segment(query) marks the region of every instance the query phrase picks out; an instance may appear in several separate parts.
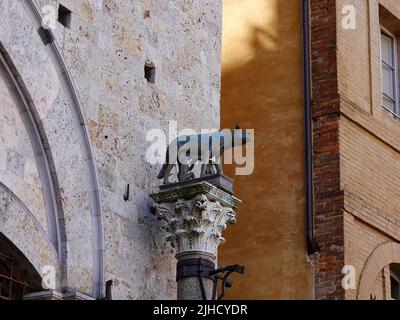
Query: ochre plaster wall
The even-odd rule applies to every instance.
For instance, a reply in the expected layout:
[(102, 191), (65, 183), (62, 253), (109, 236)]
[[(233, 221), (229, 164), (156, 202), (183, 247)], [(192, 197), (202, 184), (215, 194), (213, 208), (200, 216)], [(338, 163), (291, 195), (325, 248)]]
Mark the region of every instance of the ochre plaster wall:
[(229, 289), (228, 299), (313, 299), (313, 275), (311, 266), (307, 258), (305, 236), (305, 222), (304, 125), (303, 110), (301, 32), (301, 2), (296, 0), (225, 0), (223, 22), (222, 97), (222, 127), (232, 128), (238, 121), (243, 128), (255, 130), (255, 172), (250, 176), (235, 176), (232, 166), (226, 168), (226, 174), (235, 178), (235, 192), (245, 202), (239, 211), (239, 222), (226, 233), (227, 243), (221, 248), (219, 265), (238, 263), (246, 265), (246, 272), (244, 276), (235, 276), (233, 288)]

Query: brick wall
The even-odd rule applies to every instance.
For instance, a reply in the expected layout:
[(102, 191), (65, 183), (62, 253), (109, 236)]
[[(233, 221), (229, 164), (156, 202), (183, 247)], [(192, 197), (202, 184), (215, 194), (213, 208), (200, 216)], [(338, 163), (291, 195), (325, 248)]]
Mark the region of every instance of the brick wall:
[[(371, 295), (379, 299), (388, 299), (387, 265), (399, 259), (389, 251), (383, 254), (386, 258), (385, 262), (376, 273), (368, 273), (369, 279), (362, 278), (374, 251), (387, 243), (397, 244), (400, 240), (400, 212), (399, 208), (400, 182), (399, 166), (400, 160), (400, 122), (381, 107), (380, 43), (380, 5), (385, 7), (395, 17), (400, 18), (400, 8), (398, 0), (381, 0), (361, 1), (357, 0), (333, 1), (312, 1), (312, 40), (314, 133), (315, 237), (322, 250), (314, 258), (316, 270), (315, 279), (316, 299), (369, 299)], [(357, 289), (345, 291), (341, 285), (342, 278), (341, 269), (345, 264), (355, 266), (357, 281)], [(356, 30), (343, 29), (341, 25), (343, 5), (353, 5), (356, 9)], [(364, 291), (360, 294), (360, 280)]]
[[(345, 229), (345, 264), (355, 266), (358, 282), (357, 290), (346, 291), (346, 299), (370, 299), (371, 295), (377, 299), (386, 299), (390, 297), (388, 293), (390, 289), (385, 287), (384, 270), (388, 263), (393, 263), (397, 258), (389, 251), (385, 253), (386, 259), (384, 264), (378, 258), (376, 263), (381, 263), (379, 273), (368, 275), (370, 279), (361, 278), (375, 249), (385, 243), (399, 243), (400, 221), (399, 199), (400, 191), (400, 174), (398, 168), (400, 153), (398, 138), (400, 131), (400, 122), (381, 107), (380, 25), (387, 23), (387, 17), (391, 15), (388, 26), (398, 26), (400, 14), (398, 1), (386, 0), (384, 1), (369, 1), (367, 6), (359, 5), (357, 1), (349, 1), (359, 8), (359, 23), (356, 33), (362, 35), (363, 46), (354, 42), (354, 32), (338, 28), (338, 34), (342, 40), (338, 47), (340, 59), (339, 68), (339, 90), (341, 97), (340, 150), (341, 186), (345, 193), (345, 208), (346, 212)], [(350, 57), (360, 57), (364, 64), (354, 64)], [(369, 92), (369, 104), (360, 97)], [(362, 80), (349, 79), (349, 75), (361, 77), (363, 73)], [(359, 92), (358, 96), (349, 94), (348, 89)], [(366, 287), (364, 282), (368, 282), (367, 291), (361, 290), (359, 286)], [(365, 50), (368, 44), (369, 50)]]
[(314, 174), (315, 202), (315, 239), (320, 247), (320, 252), (314, 257), (315, 269), (315, 299), (343, 299), (343, 291), (341, 287), (341, 270), (344, 258), (343, 247), (343, 194), (340, 188), (339, 153), (339, 112), (340, 108), (338, 91), (337, 70), (336, 39), (336, 33), (331, 31), (336, 30), (336, 5), (335, 0), (311, 0), (311, 33), (313, 105), (314, 135)]

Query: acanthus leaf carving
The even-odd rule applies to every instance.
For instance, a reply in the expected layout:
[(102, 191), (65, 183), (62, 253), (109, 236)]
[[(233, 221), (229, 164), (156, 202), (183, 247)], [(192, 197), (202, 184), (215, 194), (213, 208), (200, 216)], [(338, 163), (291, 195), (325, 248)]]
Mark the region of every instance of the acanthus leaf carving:
[(166, 222), (164, 228), (168, 234), (167, 238), (176, 250), (177, 254), (185, 252), (194, 251), (205, 252), (217, 257), (217, 251), (219, 244), (226, 242), (221, 233), (226, 229), (228, 224), (234, 224), (236, 221), (236, 212), (231, 208), (222, 206), (220, 202), (209, 200), (205, 194), (201, 194), (189, 200), (181, 199), (176, 200), (175, 203), (164, 204), (157, 207), (156, 214), (157, 218)]

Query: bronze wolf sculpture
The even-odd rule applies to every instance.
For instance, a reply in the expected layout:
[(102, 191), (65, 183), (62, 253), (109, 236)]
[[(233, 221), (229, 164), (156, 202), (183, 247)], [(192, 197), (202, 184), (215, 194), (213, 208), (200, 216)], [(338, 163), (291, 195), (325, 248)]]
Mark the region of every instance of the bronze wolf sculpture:
[(233, 148), (247, 144), (251, 139), (251, 135), (244, 132), (237, 126), (233, 132), (225, 130), (209, 134), (181, 136), (175, 139), (168, 147), (166, 155), (166, 160), (158, 176), (158, 179), (164, 179), (164, 184), (169, 184), (171, 172), (176, 164), (179, 167), (178, 178), (179, 182), (187, 181), (196, 178), (192, 171), (196, 162), (200, 161), (202, 165), (200, 178), (214, 173), (223, 174), (223, 171), (220, 159), (225, 151)]

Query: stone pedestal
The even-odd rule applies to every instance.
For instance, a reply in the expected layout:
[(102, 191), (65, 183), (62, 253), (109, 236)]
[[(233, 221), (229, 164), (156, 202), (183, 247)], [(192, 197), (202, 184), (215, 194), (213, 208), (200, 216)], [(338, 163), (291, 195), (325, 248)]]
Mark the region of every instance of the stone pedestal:
[(177, 269), (178, 293), (178, 300), (195, 300), (212, 299), (213, 281), (209, 275), (217, 266), (218, 246), (226, 240), (221, 236), (228, 224), (233, 224), (237, 221), (235, 209), (240, 205), (241, 201), (229, 193), (207, 182), (196, 180), (179, 184), (174, 184), (169, 187), (163, 186), (160, 192), (151, 196), (158, 205), (155, 210), (156, 217), (164, 222), (164, 228), (167, 232), (167, 239), (175, 249), (178, 262)]
[(233, 195), (233, 180), (230, 178), (224, 175), (218, 174), (214, 174), (216, 175), (211, 175), (201, 178), (197, 178), (189, 181), (172, 183), (160, 186), (160, 191), (163, 191), (170, 190), (177, 187), (181, 187), (194, 185), (199, 183), (206, 182), (232, 195)]

